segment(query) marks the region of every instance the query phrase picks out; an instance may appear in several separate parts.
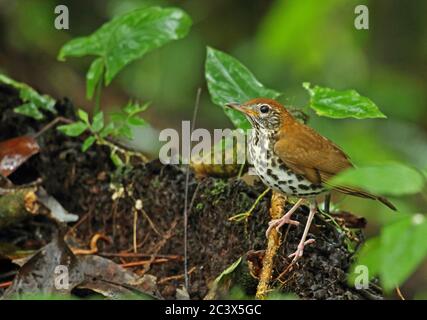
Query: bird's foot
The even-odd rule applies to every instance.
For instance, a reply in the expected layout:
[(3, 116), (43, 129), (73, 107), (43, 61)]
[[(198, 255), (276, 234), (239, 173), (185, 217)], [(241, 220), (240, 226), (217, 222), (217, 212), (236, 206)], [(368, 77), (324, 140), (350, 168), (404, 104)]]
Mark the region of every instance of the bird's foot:
[(315, 239), (309, 239), (304, 242), (300, 242), (298, 246), (296, 251), (287, 257), (292, 258), (293, 256), (293, 258), (292, 262), (294, 263), (295, 262), (300, 258), (304, 255), (303, 254), (305, 246), (311, 244), (315, 242)]
[(291, 215), (285, 214), (279, 219), (274, 219), (269, 222), (269, 226), (266, 232), (266, 236), (267, 238), (269, 234), (273, 228), (276, 228), (277, 232), (283, 225), (287, 224), (291, 224), (297, 226), (300, 224), (298, 221), (290, 219)]

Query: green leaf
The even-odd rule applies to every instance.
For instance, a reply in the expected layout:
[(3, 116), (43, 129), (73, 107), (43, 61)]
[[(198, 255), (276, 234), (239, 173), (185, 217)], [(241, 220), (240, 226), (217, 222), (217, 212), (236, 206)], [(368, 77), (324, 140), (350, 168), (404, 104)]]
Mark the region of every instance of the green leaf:
[(123, 109), (123, 111), (127, 114), (132, 116), (138, 113), (145, 111), (148, 107), (150, 103), (149, 102), (142, 105), (141, 105), (138, 103), (129, 102)]
[(92, 99), (93, 96), (96, 88), (101, 78), (104, 68), (104, 61), (102, 58), (98, 58), (93, 61), (86, 75), (86, 95), (88, 99)]
[(76, 137), (82, 134), (88, 127), (88, 126), (86, 123), (79, 121), (70, 124), (64, 125), (59, 126), (57, 129), (61, 132), (68, 136), (75, 137)]
[(366, 97), (362, 96), (354, 90), (348, 90), (340, 91), (324, 87), (315, 86), (311, 88), (309, 83), (305, 82), (302, 86), (310, 93), (310, 107), (315, 110), (318, 115), (334, 118), (346, 118), (351, 117), (359, 119), (370, 118), (387, 118), (379, 109), (376, 104)]
[(144, 119), (137, 117), (130, 117), (129, 119), (128, 117), (127, 123), (132, 126), (141, 126), (146, 125), (146, 121)]
[(19, 106), (14, 109), (15, 112), (31, 117), (37, 120), (40, 120), (44, 118), (44, 115), (39, 110), (42, 109), (50, 112), (56, 114), (56, 110), (54, 106), (56, 102), (53, 98), (47, 95), (41, 95), (35, 90), (29, 86), (23, 83), (18, 82), (0, 73), (0, 83), (6, 84), (15, 88), (19, 91), (20, 98), (24, 105)]
[(14, 112), (30, 117), (36, 120), (40, 120), (44, 118), (44, 116), (39, 110), (35, 104), (31, 102), (30, 102), (14, 108)]
[(117, 17), (111, 21), (106, 23), (99, 29), (89, 36), (75, 39), (65, 44), (60, 51), (58, 58), (63, 61), (66, 57), (79, 57), (89, 55), (94, 55), (104, 58), (106, 68), (105, 77), (105, 82), (107, 86), (117, 73), (129, 63), (138, 58), (140, 58), (148, 52), (165, 44), (173, 40), (177, 40), (186, 36), (192, 23), (190, 18), (182, 9), (173, 8), (147, 7), (149, 8), (138, 9)]
[(123, 162), (119, 156), (114, 152), (113, 151), (110, 155), (110, 157), (113, 163), (116, 167), (122, 167), (124, 165)]
[(92, 125), (91, 127), (92, 131), (96, 133), (100, 131), (104, 126), (104, 115), (102, 111), (100, 111), (94, 116)]
[(114, 122), (110, 122), (102, 129), (100, 133), (100, 137), (103, 138), (107, 137), (109, 135), (113, 134), (115, 129), (115, 125)]
[(128, 117), (128, 115), (123, 113), (124, 112), (114, 112), (110, 113), (110, 119), (114, 122), (118, 122), (118, 123), (122, 122), (126, 122)]
[(88, 136), (90, 137), (86, 138), (82, 145), (82, 152), (86, 152), (93, 144), (96, 140), (97, 139), (93, 136)]
[(368, 270), (369, 274), (369, 279), (372, 279), (380, 273), (382, 262), (381, 242), (380, 237), (375, 237), (366, 241), (360, 251), (357, 255), (357, 261), (353, 265), (349, 274), (349, 284), (354, 285), (358, 273), (356, 273), (358, 266), (366, 266)]
[(88, 113), (81, 109), (78, 109), (77, 114), (80, 119), (84, 122), (88, 124), (89, 124), (89, 118)]
[(239, 257), (239, 258), (224, 270), (214, 281), (215, 284), (219, 284), (222, 280), (234, 272), (237, 267), (239, 266), (242, 261), (242, 257)]
[(416, 268), (427, 256), (427, 221), (426, 217), (420, 214), (410, 215), (401, 220), (383, 228), (381, 239), (381, 247), (383, 258), (381, 266), (381, 279), (385, 290), (391, 290), (402, 283), (414, 272)]
[(237, 102), (242, 103), (248, 100), (259, 97), (274, 98), (280, 97), (281, 93), (264, 87), (247, 68), (236, 59), (229, 55), (217, 50), (208, 47), (205, 68), (205, 75), (207, 82), (210, 95), (213, 102), (223, 108), (230, 119), (237, 128), (247, 129), (251, 127), (245, 116), (237, 111), (227, 108), (225, 108), (225, 104), (231, 102)]
[(131, 127), (127, 125), (122, 125), (118, 130), (118, 135), (128, 139), (132, 139), (133, 137), (132, 131)]
[(397, 196), (419, 193), (424, 186), (425, 180), (423, 176), (417, 170), (402, 164), (396, 163), (390, 163), (373, 166), (365, 166), (346, 170), (334, 177), (329, 182), (330, 184), (336, 186), (346, 186), (362, 188), (375, 194), (381, 194)]

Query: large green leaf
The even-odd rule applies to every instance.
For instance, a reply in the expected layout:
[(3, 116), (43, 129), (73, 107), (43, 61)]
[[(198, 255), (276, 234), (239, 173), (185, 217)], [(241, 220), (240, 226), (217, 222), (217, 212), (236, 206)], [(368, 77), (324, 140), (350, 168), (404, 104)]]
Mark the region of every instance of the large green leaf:
[[(184, 37), (188, 32), (192, 23), (190, 18), (183, 10), (176, 8), (170, 8), (150, 7), (135, 10), (120, 16), (105, 24), (91, 35), (74, 39), (64, 45), (61, 49), (58, 58), (63, 61), (66, 57), (79, 57), (89, 55), (100, 56), (105, 66), (105, 83), (108, 85), (117, 73), (126, 65), (136, 59), (141, 57), (148, 52), (165, 44), (170, 41), (179, 39)], [(91, 71), (95, 80), (101, 68), (98, 61), (96, 65), (92, 65)], [(92, 83), (88, 93), (93, 93), (92, 88), (95, 86)]]
[(425, 183), (425, 179), (422, 174), (415, 169), (399, 163), (389, 163), (380, 165), (359, 167), (346, 170), (333, 178), (329, 182), (333, 185), (341, 185), (354, 187), (358, 187), (377, 194), (381, 194), (398, 196), (403, 195), (414, 194), (421, 191)]
[(402, 283), (414, 272), (416, 268), (423, 260), (427, 255), (427, 219), (422, 214), (418, 214), (409, 216), (384, 228), (381, 235), (382, 262), (381, 267), (381, 278), (384, 289), (391, 290)]
[(14, 111), (21, 114), (31, 117), (37, 120), (40, 120), (44, 118), (43, 113), (39, 110), (45, 110), (50, 112), (56, 114), (56, 111), (54, 107), (55, 103), (54, 99), (47, 95), (41, 95), (35, 90), (29, 86), (23, 83), (18, 82), (0, 73), (0, 83), (6, 84), (15, 88), (19, 91), (20, 99), (22, 100), (23, 104), (15, 108)]
[(351, 117), (359, 119), (370, 118), (387, 118), (379, 109), (374, 102), (372, 102), (369, 98), (362, 96), (354, 90), (348, 90), (340, 91), (324, 87), (315, 86), (311, 88), (309, 83), (304, 83), (303, 87), (308, 90), (311, 97), (310, 102), (310, 107), (315, 110), (318, 115), (334, 118), (347, 118)]
[[(212, 101), (219, 106), (224, 107), (226, 103), (233, 102), (237, 102), (242, 103), (253, 98), (261, 97), (272, 98), (278, 98), (281, 94), (275, 90), (269, 89), (263, 86), (247, 68), (236, 59), (229, 55), (217, 50), (208, 47), (205, 68), (205, 75)], [(248, 129), (250, 125), (244, 116), (240, 113), (229, 108), (225, 108), (225, 112), (233, 123), (237, 128)]]
[(402, 284), (415, 270), (427, 256), (427, 220), (425, 216), (420, 214), (411, 215), (409, 214), (404, 214), (398, 216), (394, 221), (383, 228), (380, 235), (370, 239), (366, 242), (357, 256), (357, 260), (354, 264), (349, 279), (349, 284), (354, 284), (357, 276), (355, 270), (357, 266), (366, 266), (369, 273), (369, 278), (380, 276), (382, 285), (385, 290), (389, 291)]

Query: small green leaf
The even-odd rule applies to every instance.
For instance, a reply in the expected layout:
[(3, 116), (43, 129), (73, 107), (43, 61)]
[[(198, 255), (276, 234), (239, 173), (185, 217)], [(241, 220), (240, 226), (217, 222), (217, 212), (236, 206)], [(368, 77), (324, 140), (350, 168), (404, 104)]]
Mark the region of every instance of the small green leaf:
[(93, 144), (96, 140), (97, 139), (93, 136), (88, 136), (90, 137), (86, 138), (82, 145), (82, 152), (86, 152)]
[(281, 93), (264, 87), (247, 68), (236, 59), (220, 51), (207, 47), (207, 56), (205, 66), (205, 75), (212, 101), (217, 105), (223, 108), (230, 119), (237, 128), (248, 129), (251, 127), (245, 116), (238, 112), (229, 108), (225, 108), (225, 104), (231, 102), (237, 102), (242, 103), (248, 100), (259, 97), (270, 98), (275, 98), (280, 97)]
[(34, 103), (29, 102), (22, 105), (14, 108), (14, 112), (30, 117), (36, 120), (40, 120), (44, 118), (43, 114), (42, 114)]
[(340, 91), (324, 87), (315, 86), (311, 88), (309, 83), (305, 82), (302, 86), (310, 93), (310, 107), (315, 110), (318, 115), (334, 118), (344, 118), (353, 117), (358, 119), (371, 118), (387, 118), (379, 109), (376, 104), (366, 97), (362, 96), (354, 90), (348, 90)]
[(426, 217), (420, 214), (409, 215), (403, 219), (388, 226), (384, 227), (381, 236), (381, 247), (383, 258), (381, 266), (381, 279), (385, 290), (391, 290), (403, 283), (415, 270), (418, 265), (427, 257), (427, 221)]
[(104, 115), (102, 111), (100, 111), (94, 116), (92, 125), (91, 127), (92, 131), (96, 133), (100, 131), (104, 126)]
[(110, 155), (110, 157), (113, 163), (116, 167), (122, 167), (124, 165), (123, 162), (118, 155), (114, 152), (113, 151)]
[(37, 120), (40, 120), (44, 118), (44, 115), (39, 110), (42, 109), (50, 112), (56, 115), (57, 111), (54, 107), (56, 103), (54, 99), (47, 95), (42, 95), (32, 88), (24, 83), (18, 82), (0, 73), (0, 83), (4, 83), (15, 88), (19, 91), (20, 98), (23, 102), (23, 105), (19, 106), (14, 109), (15, 112), (31, 117)]
[(128, 115), (123, 113), (124, 112), (112, 112), (110, 115), (110, 119), (114, 122), (126, 122), (128, 117)]
[(96, 88), (100, 80), (102, 82), (101, 78), (104, 68), (104, 61), (102, 58), (98, 58), (93, 61), (86, 75), (86, 95), (88, 99), (92, 99), (93, 96)]
[(57, 129), (61, 132), (68, 136), (75, 137), (76, 137), (82, 134), (88, 127), (88, 126), (86, 123), (79, 121), (70, 124), (64, 125), (59, 126)]
[(417, 170), (402, 164), (396, 163), (387, 164), (372, 166), (367, 166), (349, 169), (344, 171), (330, 180), (329, 183), (334, 186), (348, 186), (361, 188), (376, 194), (381, 194), (397, 196), (419, 193), (424, 186), (425, 180), (423, 176)]
[(81, 109), (78, 109), (77, 114), (80, 119), (81, 120), (86, 123), (89, 124), (89, 118), (88, 113)]
[(146, 103), (142, 105), (141, 105), (137, 103), (129, 102), (123, 109), (123, 111), (127, 114), (132, 116), (138, 113), (145, 111), (148, 107), (150, 103)]
[(132, 126), (141, 126), (146, 125), (146, 121), (144, 119), (137, 117), (130, 117), (129, 119), (128, 117), (127, 123)]
[(115, 125), (114, 122), (110, 122), (102, 129), (100, 133), (100, 137), (103, 138), (107, 137), (109, 135), (113, 134), (115, 129)]
[(115, 18), (111, 21), (106, 23), (91, 35), (71, 40), (62, 47), (59, 54), (58, 59), (63, 60), (67, 57), (78, 57), (90, 55), (98, 56), (103, 58), (105, 62), (105, 82), (107, 86), (114, 77), (121, 69), (134, 60), (143, 56), (148, 52), (162, 46), (171, 41), (180, 39), (187, 35), (192, 23), (190, 18), (182, 9), (173, 8), (148, 7), (131, 11)]
[(219, 284), (224, 278), (228, 276), (235, 271), (235, 270), (240, 264), (242, 260), (242, 257), (239, 257), (239, 258), (224, 270), (214, 281), (217, 284)]
[(132, 131), (131, 127), (127, 125), (124, 125), (118, 129), (118, 135), (128, 139), (132, 139), (133, 138)]

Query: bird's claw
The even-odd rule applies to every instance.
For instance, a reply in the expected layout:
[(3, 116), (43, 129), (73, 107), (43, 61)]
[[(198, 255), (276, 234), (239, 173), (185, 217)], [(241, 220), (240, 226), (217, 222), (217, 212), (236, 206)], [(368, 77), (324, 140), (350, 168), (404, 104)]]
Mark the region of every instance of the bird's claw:
[(278, 219), (274, 219), (269, 222), (269, 226), (266, 232), (266, 236), (267, 238), (269, 234), (273, 228), (277, 228), (275, 229), (279, 232), (280, 229), (283, 225), (288, 224), (289, 224), (297, 226), (300, 224), (299, 222), (295, 220), (291, 220), (289, 216), (284, 215), (282, 218)]
[(293, 258), (292, 262), (294, 263), (295, 262), (300, 258), (303, 256), (304, 247), (307, 245), (311, 244), (315, 242), (315, 239), (308, 239), (310, 240), (306, 240), (304, 243), (300, 243), (298, 246), (296, 251), (288, 256), (288, 258)]

